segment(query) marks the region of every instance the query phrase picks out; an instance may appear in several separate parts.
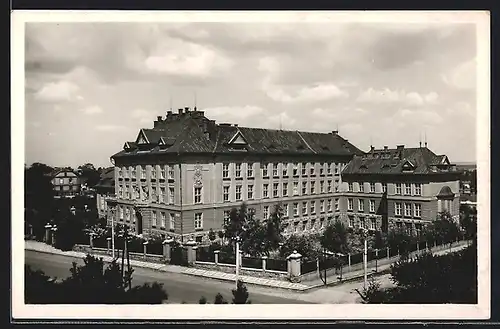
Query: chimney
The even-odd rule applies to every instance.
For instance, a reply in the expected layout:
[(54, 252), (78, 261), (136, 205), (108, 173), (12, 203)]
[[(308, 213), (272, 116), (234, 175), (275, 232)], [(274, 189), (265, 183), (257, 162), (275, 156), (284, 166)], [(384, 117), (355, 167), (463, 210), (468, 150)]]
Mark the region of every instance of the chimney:
[(334, 135), (337, 135), (338, 134), (338, 130), (335, 130), (331, 132), (333, 136)]
[(181, 108), (178, 109), (178, 114), (182, 114), (183, 113), (183, 109)]
[(388, 146), (384, 146), (384, 150), (388, 150)]
[(397, 145), (397, 150), (403, 150), (404, 149), (404, 145)]
[(167, 112), (167, 118), (171, 116), (172, 116), (172, 111), (170, 110), (168, 111)]
[(375, 148), (373, 147), (375, 146), (370, 146), (370, 151), (373, 152)]
[(238, 124), (234, 124), (234, 127), (238, 127)]
[(161, 122), (162, 120), (162, 116), (157, 116), (157, 121)]
[(188, 113), (190, 109), (189, 107), (185, 107), (185, 112)]

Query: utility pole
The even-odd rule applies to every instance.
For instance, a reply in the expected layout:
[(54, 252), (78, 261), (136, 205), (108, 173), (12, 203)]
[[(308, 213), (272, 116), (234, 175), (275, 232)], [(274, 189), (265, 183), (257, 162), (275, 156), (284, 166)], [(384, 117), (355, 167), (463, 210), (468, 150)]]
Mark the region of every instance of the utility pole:
[(239, 274), (239, 265), (240, 267), (239, 260), (239, 252), (240, 254), (239, 245), (239, 238), (237, 238), (236, 241), (236, 256), (235, 260), (236, 264), (236, 280), (235, 285), (236, 283), (236, 290), (238, 286)]
[(365, 229), (363, 229), (364, 245), (364, 287), (366, 290), (367, 286), (367, 230)]

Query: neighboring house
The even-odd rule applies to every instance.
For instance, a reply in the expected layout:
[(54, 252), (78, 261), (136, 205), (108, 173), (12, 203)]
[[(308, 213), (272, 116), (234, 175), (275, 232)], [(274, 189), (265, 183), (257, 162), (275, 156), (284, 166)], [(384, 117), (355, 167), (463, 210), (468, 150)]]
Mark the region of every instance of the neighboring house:
[(61, 168), (55, 170), (51, 175), (52, 179), (52, 183), (54, 190), (54, 198), (65, 198), (67, 197), (72, 198), (80, 193), (80, 180), (77, 174), (72, 170), (68, 168)]
[(107, 208), (107, 203), (106, 198), (115, 196), (115, 176), (114, 167), (110, 167), (104, 169), (101, 173), (100, 179), (98, 183), (95, 187), (96, 193), (96, 199), (98, 214), (99, 218), (103, 218), (106, 217)]
[(124, 149), (111, 157), (114, 162), (116, 198), (109, 198), (108, 220), (114, 215), (117, 222), (128, 224), (136, 234), (158, 234), (176, 236), (195, 236), (198, 241), (206, 237), (210, 229), (221, 231), (224, 221), (228, 220), (230, 210), (244, 202), (255, 211), (257, 218), (267, 218), (278, 203), (283, 204), (287, 226), (286, 232), (313, 232), (323, 228), (340, 213), (342, 179), (340, 173), (354, 155), (364, 153), (335, 132), (320, 133), (240, 127), (235, 124), (218, 124), (204, 116), (204, 112), (186, 108), (174, 113), (168, 110), (166, 118), (158, 117), (152, 129), (141, 129), (134, 142), (125, 142)]
[(377, 229), (382, 226), (383, 231), (395, 226), (406, 229), (410, 234), (421, 231), (424, 224), (436, 219), (440, 211), (449, 211), (455, 221), (459, 219), (460, 194), (459, 187), (460, 173), (445, 155), (436, 155), (428, 147), (406, 148), (403, 144), (394, 149), (390, 149), (386, 146), (382, 149), (372, 149), (364, 155), (355, 157), (342, 172), (343, 190), (345, 196), (342, 200), (343, 220), (351, 227), (364, 227), (370, 229)]

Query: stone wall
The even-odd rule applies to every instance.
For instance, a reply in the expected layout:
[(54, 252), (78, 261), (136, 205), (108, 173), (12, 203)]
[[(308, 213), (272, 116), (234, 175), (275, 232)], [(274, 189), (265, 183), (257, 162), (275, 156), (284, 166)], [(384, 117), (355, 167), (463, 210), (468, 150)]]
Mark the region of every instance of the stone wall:
[[(263, 278), (267, 278), (277, 280), (287, 281), (288, 274), (283, 272), (269, 271), (263, 271), (257, 269), (253, 270), (241, 268), (239, 274), (243, 275), (248, 276)], [(197, 262), (194, 267), (201, 269), (217, 271), (234, 274), (236, 271), (235, 266), (221, 264), (215, 265), (217, 264), (203, 263)]]

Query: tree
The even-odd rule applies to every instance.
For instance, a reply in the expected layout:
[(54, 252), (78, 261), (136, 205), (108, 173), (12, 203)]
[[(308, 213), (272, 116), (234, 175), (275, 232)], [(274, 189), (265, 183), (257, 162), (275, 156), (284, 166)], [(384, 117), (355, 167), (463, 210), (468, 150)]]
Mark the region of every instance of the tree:
[(210, 228), (208, 236), (209, 240), (212, 242), (216, 239), (216, 235), (212, 228)]
[(445, 211), (439, 213), (437, 219), (432, 222), (428, 227), (428, 234), (429, 234), (436, 239), (444, 243), (451, 243), (455, 241), (459, 236), (459, 229), (457, 225), (454, 221), (450, 213)]
[(223, 294), (218, 293), (215, 297), (214, 302), (214, 304), (228, 304), (228, 303), (224, 298), (222, 295)]
[(398, 250), (401, 257), (405, 260), (408, 256), (410, 251), (410, 245), (414, 242), (414, 238), (410, 235), (402, 228), (395, 228), (388, 231), (387, 241), (390, 248), (394, 250)]
[(327, 250), (334, 253), (348, 254), (348, 236), (347, 229), (341, 221), (337, 220), (336, 221), (328, 225), (320, 237), (320, 242), (322, 247)]
[(78, 266), (75, 262), (70, 270), (71, 276), (59, 282), (48, 278), (42, 271), (35, 272), (30, 269), (29, 266), (25, 267), (26, 290), (25, 291), (27, 303), (40, 303), (49, 304), (53, 303), (62, 304), (160, 304), (169, 297), (163, 289), (163, 285), (158, 283), (148, 283), (128, 289), (128, 279), (132, 277), (132, 271), (126, 271), (123, 277), (121, 269), (116, 260), (112, 261), (105, 269), (103, 260), (87, 255), (82, 266)]
[(320, 254), (322, 253), (321, 246), (319, 242), (319, 236), (314, 234), (308, 235), (302, 235), (292, 234), (285, 240), (283, 245), (280, 250), (280, 256), (284, 258), (288, 256), (295, 251), (301, 254), (304, 260), (308, 260), (317, 259)]
[(207, 300), (203, 295), (199, 300), (199, 304), (207, 304)]
[(237, 288), (232, 290), (233, 298), (233, 304), (250, 304), (250, 301), (248, 300), (249, 294), (245, 285), (241, 280), (237, 280)]
[(468, 210), (462, 213), (460, 219), (460, 226), (464, 233), (465, 238), (470, 239), (475, 239), (477, 234), (477, 221), (474, 212), (472, 212), (469, 208)]
[(274, 208), (269, 217), (265, 220), (264, 224), (265, 228), (264, 252), (267, 254), (271, 251), (279, 248), (279, 244), (283, 241), (283, 234), (285, 227), (283, 220), (284, 215), (283, 208), (281, 204), (277, 204)]
[(93, 187), (98, 183), (100, 179), (100, 175), (98, 170), (95, 169), (94, 165), (90, 163), (86, 163), (86, 164), (79, 166), (78, 169), (81, 178), (89, 187)]

